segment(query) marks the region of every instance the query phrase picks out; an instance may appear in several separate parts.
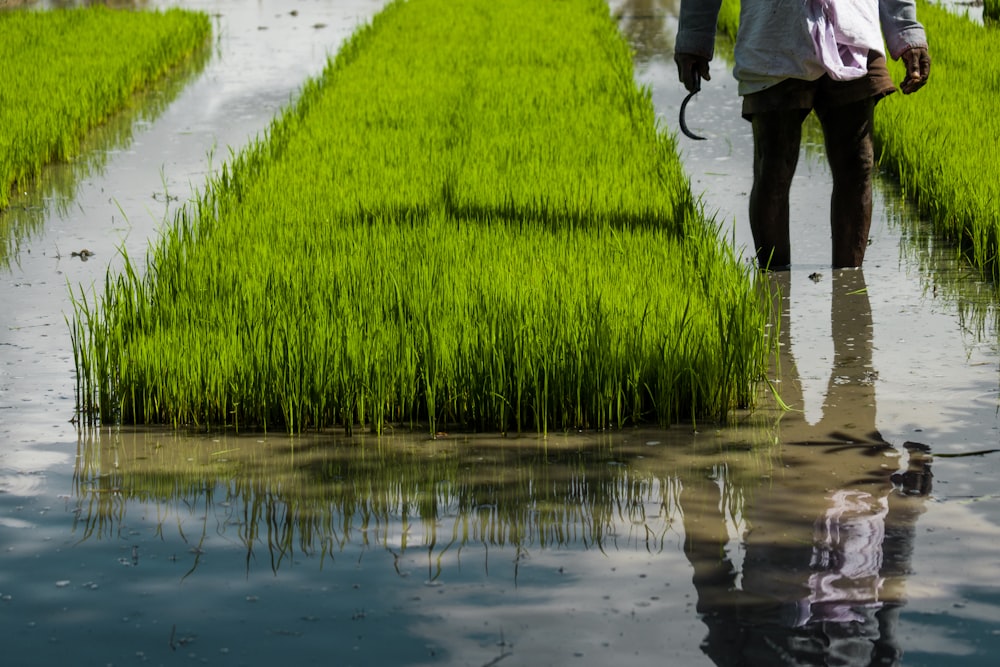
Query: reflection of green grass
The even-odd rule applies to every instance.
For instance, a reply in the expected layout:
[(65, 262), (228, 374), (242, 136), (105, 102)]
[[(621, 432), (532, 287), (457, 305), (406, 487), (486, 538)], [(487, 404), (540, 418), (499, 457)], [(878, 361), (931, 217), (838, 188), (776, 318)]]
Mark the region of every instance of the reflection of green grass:
[(908, 263), (919, 268), (919, 275), (925, 295), (932, 295), (944, 303), (954, 306), (959, 325), (970, 351), (980, 343), (995, 338), (999, 321), (995, 288), (964, 260), (954, 245), (943, 242), (920, 215), (915, 203), (903, 197), (898, 181), (883, 180), (882, 187), (887, 220), (900, 231), (900, 250)]
[[(477, 544), (523, 548), (555, 548), (573, 546), (605, 550), (663, 550), (680, 537), (684, 480), (711, 474), (720, 489), (720, 514), (737, 527), (744, 525), (743, 506), (772, 464), (769, 449), (745, 446), (741, 452), (726, 450), (661, 433), (663, 446), (627, 445), (620, 435), (537, 439), (471, 439), (421, 440), (406, 437), (294, 438), (224, 437), (220, 442), (169, 434), (89, 433), (81, 443), (75, 474), (77, 532), (83, 540), (116, 536), (140, 503), (143, 515), (159, 517), (158, 533), (185, 529), (180, 519), (197, 511), (205, 522), (232, 532), (250, 555), (263, 549), (275, 570), (295, 552), (329, 558), (352, 544), (400, 550), (426, 549), (436, 558), (449, 550)], [(183, 537), (194, 544), (199, 535), (185, 532)]]
[(204, 44), (211, 29), (207, 15), (175, 10), (160, 13), (112, 11), (102, 8), (44, 12), (0, 11), (0, 121), (0, 209), (8, 204), (11, 185), (32, 183), (46, 162), (72, 160), (86, 131), (126, 105), (131, 94), (152, 82)]
[(312, 428), (426, 421), (432, 431), (447, 425), (494, 431), (586, 427), (724, 416), (733, 406), (752, 402), (765, 359), (765, 329), (748, 270), (700, 215), (669, 136), (658, 132), (650, 95), (633, 84), (630, 56), (603, 2), (584, 0), (558, 3), (416, 0), (392, 4), (348, 43), (320, 79), (308, 82), (297, 104), (275, 121), (267, 137), (236, 157), (151, 252), (149, 274), (140, 277), (135, 266), (109, 280), (98, 302), (82, 302), (73, 331), (82, 408), (106, 421), (231, 424), (240, 427), (278, 425), (292, 432)]

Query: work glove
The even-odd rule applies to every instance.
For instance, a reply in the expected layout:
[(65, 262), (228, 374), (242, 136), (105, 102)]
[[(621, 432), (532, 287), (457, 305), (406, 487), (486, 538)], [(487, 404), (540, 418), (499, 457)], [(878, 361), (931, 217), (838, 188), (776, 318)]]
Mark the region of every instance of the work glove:
[(930, 65), (930, 57), (927, 48), (921, 47), (911, 47), (902, 53), (900, 57), (906, 68), (906, 74), (900, 85), (901, 91), (905, 94), (911, 94), (925, 85), (929, 77)]
[(689, 93), (699, 92), (702, 79), (707, 80), (711, 79), (709, 71), (709, 59), (698, 55), (683, 53), (675, 53), (674, 58), (677, 65), (679, 78)]

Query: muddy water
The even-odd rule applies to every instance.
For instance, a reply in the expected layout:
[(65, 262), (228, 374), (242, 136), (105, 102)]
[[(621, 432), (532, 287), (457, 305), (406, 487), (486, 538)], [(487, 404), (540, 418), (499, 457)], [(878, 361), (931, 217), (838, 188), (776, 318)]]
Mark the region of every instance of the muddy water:
[[(299, 439), (76, 430), (68, 421), (73, 411), (72, 359), (63, 318), (70, 309), (66, 286), (101, 282), (120, 245), (138, 257), (161, 224), (229, 153), (257, 133), (377, 2), (312, 2), (265, 2), (181, 2), (214, 13), (217, 39), (210, 54), (95, 139), (90, 158), (58, 171), (6, 213), (1, 228), (13, 230), (0, 287), (0, 638), (16, 664), (269, 663), (283, 660), (329, 664), (796, 664), (991, 664), (1000, 644), (1000, 591), (994, 579), (1000, 508), (995, 482), (1000, 455), (956, 456), (997, 447), (998, 362), (989, 294), (933, 238), (887, 177), (880, 182), (869, 260), (863, 272), (831, 272), (827, 266), (829, 177), (819, 146), (805, 147), (793, 196), (795, 268), (774, 280), (784, 302), (782, 363), (772, 379), (793, 411), (767, 407), (728, 426), (511, 439), (311, 436)], [(689, 109), (689, 123), (710, 140), (680, 143), (694, 185), (740, 247), (748, 243), (749, 136), (726, 65), (718, 62), (713, 78)], [(635, 42), (638, 80), (650, 86), (664, 126), (675, 131), (681, 91), (671, 61), (674, 2), (621, 3), (623, 28)], [(84, 247), (96, 253), (85, 262), (69, 254)]]

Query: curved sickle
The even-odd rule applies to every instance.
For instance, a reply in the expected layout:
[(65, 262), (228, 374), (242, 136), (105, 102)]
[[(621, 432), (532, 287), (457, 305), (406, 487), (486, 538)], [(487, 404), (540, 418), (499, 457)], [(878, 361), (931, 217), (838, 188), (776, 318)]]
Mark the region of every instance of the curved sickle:
[(683, 133), (688, 137), (694, 140), (706, 140), (706, 138), (695, 134), (687, 127), (685, 116), (686, 107), (689, 101), (700, 91), (696, 90), (691, 92), (685, 97), (680, 106), (679, 121), (680, 127)]

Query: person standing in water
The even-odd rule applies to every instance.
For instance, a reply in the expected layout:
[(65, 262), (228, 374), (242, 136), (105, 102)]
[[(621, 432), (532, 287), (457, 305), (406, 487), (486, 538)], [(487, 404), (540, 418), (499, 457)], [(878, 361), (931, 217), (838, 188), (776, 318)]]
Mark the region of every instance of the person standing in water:
[[(786, 270), (791, 264), (789, 228), (789, 194), (801, 143), (801, 123), (812, 109), (822, 124), (833, 181), (831, 220), (833, 268), (861, 267), (866, 251), (872, 211), (871, 181), (874, 169), (873, 114), (877, 101), (896, 90), (886, 66), (885, 53), (904, 62), (907, 72), (899, 87), (905, 95), (920, 89), (929, 79), (930, 61), (925, 30), (916, 17), (915, 0), (742, 0), (739, 27), (736, 41), (734, 74), (743, 100), (742, 115), (752, 123), (754, 143), (753, 178), (749, 215), (758, 266), (774, 270)], [(680, 80), (689, 92), (699, 91), (702, 79), (710, 80), (709, 63), (713, 57), (717, 20), (722, 0), (682, 0), (674, 55)]]

